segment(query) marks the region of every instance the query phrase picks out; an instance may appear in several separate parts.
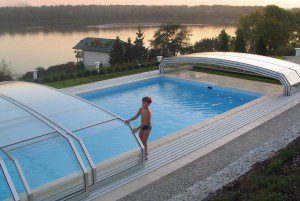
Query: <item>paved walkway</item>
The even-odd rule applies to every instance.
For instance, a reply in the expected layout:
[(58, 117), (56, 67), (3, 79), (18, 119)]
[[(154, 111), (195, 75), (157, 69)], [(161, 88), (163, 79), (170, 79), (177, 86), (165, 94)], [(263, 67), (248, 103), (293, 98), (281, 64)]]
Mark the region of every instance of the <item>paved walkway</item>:
[(297, 56), (287, 56), (285, 57), (286, 59), (284, 60), (288, 61), (300, 64), (300, 57), (299, 56), (295, 57)]
[(300, 104), (299, 104), (252, 130), (237, 138), (209, 153), (195, 161), (190, 163), (179, 169), (156, 181), (140, 189), (119, 200), (122, 201), (154, 201), (167, 200), (183, 192), (187, 189), (197, 182), (198, 182), (221, 170), (251, 150), (252, 150), (264, 143), (280, 136), (283, 130), (287, 129), (299, 121), (300, 115)]

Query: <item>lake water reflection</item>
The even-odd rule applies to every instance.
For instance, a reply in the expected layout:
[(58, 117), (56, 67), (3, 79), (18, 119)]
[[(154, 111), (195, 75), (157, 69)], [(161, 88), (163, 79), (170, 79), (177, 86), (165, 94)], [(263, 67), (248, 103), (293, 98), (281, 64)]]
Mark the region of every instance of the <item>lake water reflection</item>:
[[(18, 74), (34, 69), (39, 66), (46, 68), (49, 66), (59, 64), (65, 63), (69, 61), (75, 61), (74, 52), (72, 48), (77, 42), (86, 37), (91, 37), (114, 38), (119, 35), (122, 40), (127, 40), (128, 36), (134, 40), (136, 31), (136, 27), (130, 26), (115, 26), (105, 25), (107, 26), (92, 27), (88, 27), (77, 30), (46, 30), (41, 27), (26, 29), (16, 32), (0, 33), (0, 59), (4, 59), (11, 64), (14, 73)], [(234, 35), (235, 30), (235, 26), (223, 26), (201, 25), (189, 25), (192, 31), (191, 44), (203, 38), (209, 37), (209, 38), (217, 36), (224, 27), (229, 35)], [(158, 26), (154, 24), (147, 24), (142, 27), (145, 37), (145, 45), (149, 47), (149, 40), (152, 39), (154, 32), (157, 30)]]

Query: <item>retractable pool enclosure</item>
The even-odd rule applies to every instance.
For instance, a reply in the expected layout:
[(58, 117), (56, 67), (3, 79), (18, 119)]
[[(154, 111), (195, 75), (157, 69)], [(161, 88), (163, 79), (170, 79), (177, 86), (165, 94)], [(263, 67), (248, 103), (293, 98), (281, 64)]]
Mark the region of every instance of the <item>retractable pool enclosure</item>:
[[(130, 125), (125, 124), (123, 119), (96, 105), (78, 97), (47, 87), (35, 84), (23, 82), (2, 82), (0, 86), (0, 200), (79, 200), (89, 195), (90, 191), (111, 182), (144, 166), (144, 148), (138, 137), (133, 133)], [(99, 140), (100, 136), (106, 140), (104, 141)]]
[(159, 68), (162, 75), (165, 71), (165, 67), (172, 65), (176, 65), (184, 63), (190, 63), (191, 65), (198, 64), (209, 64), (230, 67), (247, 71), (258, 74), (264, 76), (273, 78), (279, 80), (282, 84), (284, 86), (285, 94), (289, 95), (294, 92), (299, 90), (300, 80), (300, 65), (295, 63), (269, 57), (251, 54), (230, 52), (205, 52), (201, 53), (198, 53), (186, 55), (164, 58), (160, 64)]

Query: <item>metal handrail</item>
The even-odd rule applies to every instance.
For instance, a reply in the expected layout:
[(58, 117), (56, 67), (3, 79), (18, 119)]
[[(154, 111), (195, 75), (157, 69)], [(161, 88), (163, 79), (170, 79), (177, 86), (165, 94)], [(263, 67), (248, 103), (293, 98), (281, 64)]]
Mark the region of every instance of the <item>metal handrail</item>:
[[(57, 129), (46, 121), (44, 120), (48, 118), (45, 118), (43, 119), (38, 116), (39, 115), (43, 117), (43, 116), (19, 102), (3, 95), (4, 94), (0, 94), (0, 97), (6, 100), (20, 108), (28, 112), (46, 124), (53, 129), (68, 141), (69, 145), (70, 145), (73, 152), (84, 174), (85, 191), (88, 192), (89, 190), (88, 176), (88, 172), (87, 171), (76, 147), (71, 139), (64, 133)], [(54, 122), (49, 121), (56, 126)], [(36, 112), (38, 115), (35, 114)]]
[(24, 187), (25, 187), (25, 188), (28, 198), (29, 201), (33, 201), (33, 194), (31, 189), (29, 185), (23, 170), (18, 160), (19, 159), (17, 159), (7, 151), (6, 150), (1, 148), (0, 150), (6, 154), (4, 155), (7, 155), (10, 159), (11, 160), (12, 160), (16, 168), (22, 182)]
[(16, 189), (10, 175), (3, 159), (0, 156), (0, 167), (2, 170), (5, 178), (7, 182), (9, 188), (12, 194), (13, 198), (15, 201), (19, 201), (20, 199)]

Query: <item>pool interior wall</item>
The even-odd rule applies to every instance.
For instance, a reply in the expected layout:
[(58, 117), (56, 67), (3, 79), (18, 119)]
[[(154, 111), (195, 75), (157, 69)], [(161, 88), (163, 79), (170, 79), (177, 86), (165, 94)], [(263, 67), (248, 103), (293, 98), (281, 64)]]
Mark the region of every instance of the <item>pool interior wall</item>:
[[(185, 128), (193, 125), (220, 114), (263, 96), (264, 94), (256, 92), (227, 88), (215, 85), (208, 89), (208, 83), (202, 83), (195, 81), (191, 81), (171, 77), (162, 76), (140, 81), (121, 85), (78, 95), (81, 97), (99, 105), (125, 119), (128, 119), (135, 115), (138, 110), (141, 106), (141, 99), (145, 96), (149, 96), (154, 100), (150, 107), (153, 113), (152, 122), (153, 126), (149, 141), (151, 142), (169, 135)], [(140, 125), (140, 118), (132, 123), (134, 128)]]

